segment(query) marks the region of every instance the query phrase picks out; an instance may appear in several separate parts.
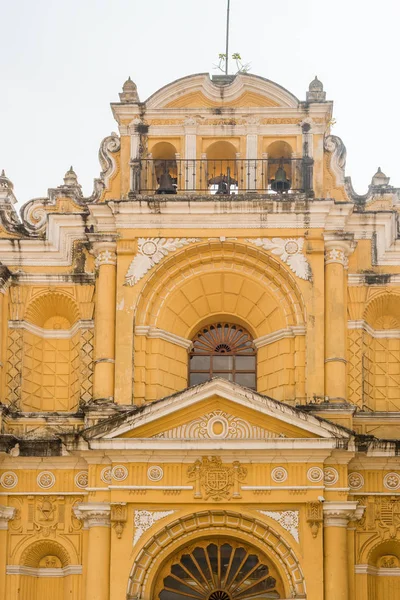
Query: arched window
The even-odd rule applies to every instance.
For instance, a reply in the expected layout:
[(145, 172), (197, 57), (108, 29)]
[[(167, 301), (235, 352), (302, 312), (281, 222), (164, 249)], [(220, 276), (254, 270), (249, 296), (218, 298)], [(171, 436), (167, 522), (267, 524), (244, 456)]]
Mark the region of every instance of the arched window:
[(256, 389), (256, 351), (250, 334), (242, 327), (227, 323), (217, 323), (200, 329), (194, 338), (189, 360), (189, 385), (195, 385), (206, 381), (214, 377), (221, 377), (249, 388)]

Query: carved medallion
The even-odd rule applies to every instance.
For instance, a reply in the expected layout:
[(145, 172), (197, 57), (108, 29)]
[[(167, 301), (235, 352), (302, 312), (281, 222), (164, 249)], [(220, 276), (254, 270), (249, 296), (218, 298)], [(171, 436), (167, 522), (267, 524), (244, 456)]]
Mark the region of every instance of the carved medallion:
[(239, 482), (243, 481), (247, 474), (247, 469), (241, 466), (239, 462), (235, 461), (232, 466), (223, 464), (220, 457), (214, 456), (210, 458), (204, 456), (201, 460), (197, 460), (193, 466), (189, 467), (188, 472), (189, 480), (196, 481), (195, 490), (195, 497), (207, 499), (210, 498), (217, 501), (225, 499), (236, 498), (240, 497), (239, 488)]
[(37, 479), (38, 486), (44, 489), (48, 489), (52, 487), (55, 483), (55, 477), (53, 473), (49, 471), (43, 471), (38, 474)]
[(3, 473), (0, 478), (0, 483), (4, 488), (9, 489), (10, 489), (16, 486), (18, 482), (18, 476), (13, 472), (9, 471)]

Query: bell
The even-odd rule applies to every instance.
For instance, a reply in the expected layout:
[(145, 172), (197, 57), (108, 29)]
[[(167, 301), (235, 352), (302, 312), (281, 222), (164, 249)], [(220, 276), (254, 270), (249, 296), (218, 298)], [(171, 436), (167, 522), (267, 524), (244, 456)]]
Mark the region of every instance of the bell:
[(277, 170), (275, 174), (275, 178), (271, 180), (271, 187), (273, 191), (280, 192), (284, 192), (289, 190), (291, 186), (291, 181), (287, 177), (286, 173), (283, 167), (281, 165)]
[(229, 194), (228, 184), (226, 180), (225, 175), (218, 183), (218, 189), (217, 187), (216, 195), (225, 195)]
[(157, 190), (156, 191), (157, 194), (176, 194), (177, 192), (176, 187), (171, 176), (168, 172), (164, 172), (160, 177), (159, 186)]

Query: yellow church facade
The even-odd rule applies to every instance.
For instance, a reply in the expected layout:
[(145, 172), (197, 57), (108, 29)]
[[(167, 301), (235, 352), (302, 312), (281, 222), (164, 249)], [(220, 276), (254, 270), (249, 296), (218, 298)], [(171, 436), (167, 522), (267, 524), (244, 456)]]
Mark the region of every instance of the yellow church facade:
[(112, 110), (120, 131), (104, 138), (99, 151), (101, 173), (89, 198), (84, 196), (72, 166), (59, 187), (50, 189), (47, 197), (29, 201), (17, 215), (13, 185), (4, 172), (0, 178), (0, 598), (10, 600), (379, 600), (400, 597), (400, 192), (379, 168), (364, 196), (356, 194), (345, 172), (346, 148), (330, 131), (333, 107), (316, 77), (302, 101), (273, 81), (242, 72), (235, 76), (193, 75), (170, 83), (141, 103), (135, 84), (129, 78)]

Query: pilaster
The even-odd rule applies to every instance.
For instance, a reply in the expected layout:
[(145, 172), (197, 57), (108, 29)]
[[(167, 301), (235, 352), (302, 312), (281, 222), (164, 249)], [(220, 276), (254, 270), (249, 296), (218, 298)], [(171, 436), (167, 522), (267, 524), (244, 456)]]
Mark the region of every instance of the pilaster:
[(324, 600), (351, 600), (349, 594), (349, 584), (347, 532), (347, 527), (350, 520), (358, 520), (362, 515), (364, 507), (358, 508), (358, 501), (345, 501), (343, 502), (326, 502), (323, 504), (324, 526)]
[(6, 598), (6, 591), (5, 587), (6, 583), (6, 571), (8, 547), (8, 522), (13, 519), (15, 514), (15, 508), (6, 506), (0, 505), (0, 598)]
[(348, 258), (355, 246), (352, 237), (346, 237), (335, 234), (325, 234), (325, 241), (325, 393), (326, 399), (330, 402), (345, 403), (347, 399), (347, 379), (346, 375), (347, 335), (347, 272)]
[(111, 511), (111, 507), (109, 503), (81, 503), (74, 510), (75, 516), (83, 521), (85, 527), (89, 529), (88, 536), (87, 568), (86, 575), (86, 600), (109, 600), (110, 578), (110, 566), (111, 522), (110, 517)]
[(95, 326), (94, 374), (93, 399), (99, 401), (114, 401), (115, 363), (115, 322), (116, 300), (116, 263), (117, 263), (115, 238), (110, 237), (93, 243), (93, 251), (96, 258), (95, 263), (98, 271), (96, 290)]

